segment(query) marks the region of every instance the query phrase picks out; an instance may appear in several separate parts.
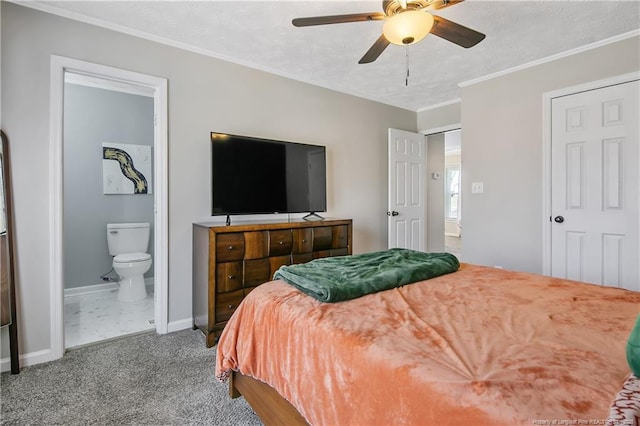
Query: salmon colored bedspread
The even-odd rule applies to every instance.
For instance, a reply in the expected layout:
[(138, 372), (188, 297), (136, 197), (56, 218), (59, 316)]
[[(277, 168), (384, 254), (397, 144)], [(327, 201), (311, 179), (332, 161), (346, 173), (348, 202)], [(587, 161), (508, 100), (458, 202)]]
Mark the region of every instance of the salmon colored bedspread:
[(247, 296), (227, 325), (217, 346), (216, 375), (223, 380), (233, 369), (271, 385), (313, 425), (470, 425), (559, 424), (597, 424), (607, 417), (612, 400), (630, 373), (625, 357), (625, 343), (640, 309), (640, 293), (497, 269), (463, 264), (458, 272), (332, 305), (321, 303), (280, 280), (261, 285)]

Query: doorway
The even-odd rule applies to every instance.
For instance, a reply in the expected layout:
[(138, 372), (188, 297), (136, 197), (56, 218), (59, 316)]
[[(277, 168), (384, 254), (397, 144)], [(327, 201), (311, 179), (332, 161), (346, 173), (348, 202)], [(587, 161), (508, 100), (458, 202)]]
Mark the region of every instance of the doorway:
[[(154, 329), (154, 270), (150, 268), (143, 274), (144, 286), (138, 285), (140, 291), (135, 300), (119, 301), (120, 275), (113, 269), (114, 253), (110, 253), (108, 224), (146, 224), (148, 228), (123, 228), (117, 235), (135, 232), (148, 242), (140, 241), (140, 252), (149, 254), (153, 263), (154, 198), (151, 153), (154, 148), (153, 90), (121, 83), (114, 85), (108, 80), (66, 72), (64, 88), (63, 139), (63, 228), (65, 350), (104, 340)], [(122, 173), (120, 162), (103, 154), (116, 149), (130, 158), (132, 170), (136, 170), (141, 185), (140, 189)], [(144, 262), (131, 262), (131, 269)], [(134, 229), (148, 229), (150, 232), (139, 232)]]
[(453, 254), (460, 258), (462, 242), (462, 231), (461, 220), (462, 214), (461, 207), (461, 129), (449, 131), (444, 133), (444, 172), (443, 176), (444, 192), (444, 245), (445, 251)]
[(462, 250), (462, 231), (461, 176), (462, 172), (461, 151), (461, 132), (459, 123), (448, 130), (427, 134), (428, 165), (427, 192), (428, 216), (428, 251), (433, 252), (447, 251), (460, 258)]
[[(65, 330), (65, 317), (73, 314), (80, 306), (65, 304), (65, 295), (75, 297), (79, 293), (87, 293), (94, 299), (85, 314), (78, 313), (85, 323), (77, 326), (87, 328), (93, 327), (88, 318), (89, 311), (99, 309), (103, 315), (101, 319), (111, 331), (107, 333), (89, 330), (94, 335), (91, 341), (102, 340), (133, 332), (115, 327), (107, 313), (107, 301), (98, 297), (117, 293), (113, 282), (119, 277), (105, 267), (111, 263), (111, 256), (105, 255), (107, 237), (106, 222), (145, 222), (151, 224), (151, 241), (148, 252), (153, 254), (151, 272), (146, 277), (151, 286), (150, 307), (128, 306), (133, 310), (150, 309), (143, 314), (147, 324), (138, 330), (154, 329), (159, 333), (166, 333), (168, 327), (167, 204), (167, 83), (165, 79), (57, 56), (51, 56), (51, 117), (52, 139), (51, 189), (52, 199), (52, 241), (50, 267), (53, 280), (51, 314), (52, 357), (61, 358), (66, 348), (90, 342), (71, 339), (70, 329)], [(67, 151), (68, 116), (75, 105), (66, 105), (67, 99), (79, 99), (78, 94), (87, 98), (90, 106), (91, 96), (98, 94), (112, 99), (146, 101), (147, 142), (141, 142), (142, 139), (115, 134), (111, 137), (91, 135), (83, 139), (82, 149), (89, 151), (90, 157), (73, 158)], [(122, 143), (132, 145), (146, 145), (153, 172), (148, 172), (150, 183), (148, 196), (126, 201), (146, 205), (145, 209), (126, 207), (123, 194), (119, 200), (105, 198), (107, 173), (102, 170), (103, 143)], [(93, 216), (108, 215), (97, 220), (88, 213), (72, 217), (80, 209), (69, 193), (74, 191), (65, 184), (67, 179), (74, 181), (93, 182), (92, 188), (86, 187), (84, 203), (93, 209)], [(92, 242), (71, 241), (85, 236), (75, 228), (76, 222), (86, 225)], [(99, 114), (84, 123), (84, 127), (98, 127), (96, 121), (104, 118)], [(82, 247), (88, 252), (102, 251), (102, 255), (91, 256), (81, 259)], [(72, 161), (90, 163), (94, 166), (86, 170), (87, 163), (73, 168)], [(92, 114), (85, 106), (79, 118), (82, 125), (82, 115), (88, 117)], [(85, 173), (81, 179), (72, 173)], [(96, 197), (94, 201), (87, 200), (90, 195)], [(99, 105), (104, 106), (104, 97)], [(80, 124), (75, 130), (82, 129)]]

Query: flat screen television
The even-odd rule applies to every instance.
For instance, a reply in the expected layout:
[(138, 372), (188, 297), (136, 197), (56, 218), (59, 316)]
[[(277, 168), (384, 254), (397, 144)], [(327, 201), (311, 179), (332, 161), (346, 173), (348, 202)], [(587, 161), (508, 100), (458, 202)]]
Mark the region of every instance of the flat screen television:
[(211, 132), (212, 182), (212, 215), (232, 215), (282, 213), (313, 213), (326, 211), (326, 150), (323, 146), (265, 139)]

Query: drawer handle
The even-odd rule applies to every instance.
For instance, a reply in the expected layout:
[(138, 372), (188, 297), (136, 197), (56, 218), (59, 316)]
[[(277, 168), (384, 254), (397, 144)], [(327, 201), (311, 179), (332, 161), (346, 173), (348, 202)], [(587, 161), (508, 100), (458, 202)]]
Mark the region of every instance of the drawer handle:
[(228, 305), (228, 309), (233, 309), (236, 307), (234, 305), (230, 304)]
[(283, 241), (278, 241), (280, 242), (277, 244), (282, 245), (285, 243)]
[(343, 235), (339, 235), (339, 239), (343, 239), (345, 237)]
[(306, 243), (306, 239), (304, 239), (303, 238), (302, 243)]
[(234, 249), (234, 248), (231, 244), (228, 248), (229, 251), (230, 249), (230, 251)]
[(234, 275), (229, 275), (228, 278), (230, 280), (232, 280), (236, 278)]

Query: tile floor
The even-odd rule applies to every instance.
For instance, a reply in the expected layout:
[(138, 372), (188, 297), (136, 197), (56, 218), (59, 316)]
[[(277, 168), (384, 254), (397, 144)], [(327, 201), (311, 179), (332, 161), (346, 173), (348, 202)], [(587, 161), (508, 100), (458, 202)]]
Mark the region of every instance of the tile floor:
[(147, 286), (148, 298), (134, 302), (121, 302), (117, 300), (117, 289), (108, 290), (78, 295), (64, 296), (65, 349), (71, 348), (121, 336), (155, 329), (154, 320), (154, 299), (153, 286)]

